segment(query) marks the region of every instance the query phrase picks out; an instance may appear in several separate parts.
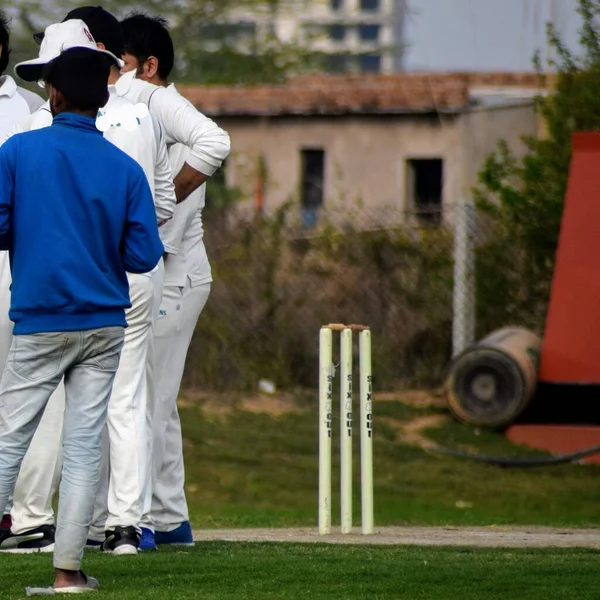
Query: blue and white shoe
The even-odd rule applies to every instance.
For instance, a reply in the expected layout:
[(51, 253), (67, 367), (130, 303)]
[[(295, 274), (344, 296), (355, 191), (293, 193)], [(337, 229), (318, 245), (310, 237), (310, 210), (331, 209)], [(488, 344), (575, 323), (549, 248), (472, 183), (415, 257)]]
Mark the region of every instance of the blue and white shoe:
[(150, 529), (142, 527), (141, 530), (142, 532), (138, 550), (143, 551), (155, 551), (158, 549), (155, 540), (155, 535)]
[(169, 532), (163, 532), (155, 531), (154, 539), (157, 545), (194, 546), (194, 542), (190, 522), (186, 521), (180, 525), (177, 529)]

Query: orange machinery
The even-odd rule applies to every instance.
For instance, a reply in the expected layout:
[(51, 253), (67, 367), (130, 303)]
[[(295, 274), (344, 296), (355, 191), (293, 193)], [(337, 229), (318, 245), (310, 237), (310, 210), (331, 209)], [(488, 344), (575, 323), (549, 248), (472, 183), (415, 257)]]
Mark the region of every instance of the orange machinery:
[(578, 133), (573, 135), (573, 151), (550, 300), (540, 362), (539, 381), (546, 384), (600, 385), (600, 133)]
[[(539, 368), (537, 409), (528, 422), (514, 425), (507, 430), (508, 437), (517, 443), (523, 443), (555, 453), (568, 453), (591, 445), (600, 444), (600, 427), (588, 425), (600, 425), (600, 133), (578, 133), (573, 135), (573, 149), (557, 254)], [(600, 455), (596, 454), (586, 460), (600, 463)]]

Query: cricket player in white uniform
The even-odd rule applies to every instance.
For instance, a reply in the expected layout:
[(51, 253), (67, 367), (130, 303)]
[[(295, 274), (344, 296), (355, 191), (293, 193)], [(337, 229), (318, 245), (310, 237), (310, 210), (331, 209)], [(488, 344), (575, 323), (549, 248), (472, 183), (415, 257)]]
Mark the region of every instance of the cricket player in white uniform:
[[(169, 147), (178, 143), (187, 148), (187, 155), (173, 171), (175, 190), (178, 203), (186, 204), (188, 200), (195, 201), (191, 196), (222, 163), (229, 153), (230, 147), (229, 136), (212, 121), (197, 111), (187, 100), (176, 94), (170, 94), (163, 88), (134, 78), (134, 73), (127, 73), (115, 83), (116, 92), (137, 104), (141, 102), (149, 107), (151, 113), (159, 119), (164, 129), (166, 141)], [(85, 21), (99, 44), (103, 43), (105, 38), (114, 28), (114, 17), (99, 7), (82, 7), (69, 13)], [(151, 354), (148, 383), (149, 389), (148, 400), (151, 407), (147, 414), (148, 431), (152, 432), (152, 423), (156, 377), (152, 375), (153, 357), (153, 345), (148, 349)], [(163, 240), (168, 257), (178, 252), (179, 228), (165, 226), (165, 236)], [(116, 472), (111, 462), (111, 489), (119, 494), (125, 485), (129, 485), (132, 479), (120, 477), (121, 483), (115, 481)], [(90, 530), (92, 539), (102, 527), (102, 505), (96, 507), (97, 519)], [(134, 546), (133, 532), (129, 531), (129, 537), (123, 535), (121, 552), (126, 552)], [(146, 513), (149, 513), (150, 485), (147, 481), (143, 493), (146, 498)], [(149, 470), (152, 465), (152, 440), (147, 449), (147, 464)], [(112, 492), (108, 500), (109, 520), (106, 529), (110, 531), (110, 519), (114, 517), (111, 505)], [(97, 498), (101, 504), (105, 496), (101, 492)], [(152, 543), (143, 545), (146, 549), (153, 547)], [(160, 302), (162, 291), (156, 302)], [(111, 459), (115, 449), (111, 448)], [(141, 528), (137, 527), (135, 532), (140, 532)]]
[[(109, 407), (108, 427), (115, 429), (124, 440), (119, 458), (123, 469), (134, 483), (133, 497), (125, 497), (123, 503), (135, 513), (129, 517), (131, 524), (117, 525), (106, 535), (105, 550), (117, 553), (131, 552), (131, 545), (121, 542), (129, 534), (121, 535), (121, 530), (134, 529), (143, 512), (144, 494), (135, 495), (138, 488), (143, 489), (150, 475), (147, 465), (147, 448), (149, 443), (146, 420), (147, 387), (145, 362), (151, 337), (152, 316), (154, 312), (156, 274), (160, 275), (159, 289), (162, 289), (162, 272), (155, 269), (152, 274), (129, 276), (132, 308), (127, 311), (128, 325), (122, 357)], [(25, 537), (28, 550), (32, 545), (31, 535), (37, 535), (37, 550), (51, 550), (53, 542), (53, 518), (51, 499), (58, 483), (60, 438), (64, 400), (59, 393), (51, 402), (43, 418), (21, 471), (14, 498), (12, 537), (4, 540), (0, 548), (19, 549), (20, 539)], [(174, 189), (168, 156), (160, 124), (148, 114), (145, 106), (141, 105), (141, 117), (135, 118), (134, 105), (116, 92), (113, 85), (109, 85), (110, 100), (99, 114), (97, 125), (108, 139), (139, 162), (144, 169), (154, 195), (158, 223), (163, 223), (172, 216), (175, 204)], [(17, 73), (30, 80), (34, 69), (48, 62), (64, 48), (76, 46), (89, 46), (96, 49), (96, 42), (82, 20), (69, 20), (48, 28), (40, 49), (40, 58), (17, 65)], [(39, 128), (51, 124), (51, 116), (42, 110), (28, 124)], [(116, 66), (108, 83), (119, 78)], [(166, 231), (165, 242), (169, 243), (169, 235)]]
[[(44, 100), (38, 95), (18, 86), (12, 77), (4, 73), (8, 65), (10, 53), (10, 33), (6, 16), (0, 10), (0, 144), (4, 141), (13, 128), (24, 121), (44, 104)], [(0, 365), (3, 369), (12, 339), (12, 323), (8, 317), (10, 302), (9, 290), (11, 281), (8, 253), (3, 251), (0, 255)], [(5, 528), (10, 525), (9, 518), (3, 518), (0, 524), (0, 528)]]
[[(44, 104), (44, 100), (38, 95), (18, 86), (12, 77), (4, 73), (7, 68), (11, 51), (10, 44), (10, 32), (6, 16), (0, 10), (0, 145), (8, 137), (13, 128), (23, 122), (40, 108)], [(8, 252), (1, 251), (0, 256), (0, 368), (4, 367), (12, 339), (13, 324), (8, 317), (8, 312), (10, 305), (10, 294), (11, 276)], [(12, 522), (8, 513), (0, 516), (0, 532), (10, 528)]]
[[(18, 86), (12, 77), (4, 73), (8, 65), (10, 53), (10, 33), (6, 16), (0, 10), (0, 144), (4, 141), (13, 128), (24, 121), (44, 104), (44, 100), (40, 96)], [(12, 339), (12, 331), (13, 325), (8, 316), (10, 301), (9, 289), (11, 284), (10, 267), (8, 259), (8, 252), (1, 251), (0, 256), (0, 367), (4, 367)], [(5, 528), (10, 526), (9, 518), (2, 518), (0, 524), (0, 528)]]
[[(150, 505), (143, 522), (142, 549), (152, 549), (154, 541), (159, 544), (192, 544), (193, 540), (184, 488), (185, 481), (181, 427), (177, 406), (177, 400), (188, 350), (198, 319), (209, 297), (212, 279), (210, 266), (203, 240), (202, 212), (205, 201), (205, 184), (177, 207), (174, 218), (165, 226), (178, 233), (177, 253), (168, 254), (165, 260), (165, 277), (162, 301), (155, 334), (156, 361), (156, 403), (153, 419), (153, 475)], [(140, 14), (126, 18), (122, 23), (125, 42), (125, 71), (134, 71), (140, 78), (165, 88), (161, 95), (166, 99), (180, 97), (174, 85), (169, 85), (168, 80), (174, 61), (173, 44), (164, 20)], [(189, 156), (189, 149), (181, 144), (174, 144), (169, 151), (173, 172), (178, 172)], [(155, 101), (154, 97), (150, 103), (151, 111)]]

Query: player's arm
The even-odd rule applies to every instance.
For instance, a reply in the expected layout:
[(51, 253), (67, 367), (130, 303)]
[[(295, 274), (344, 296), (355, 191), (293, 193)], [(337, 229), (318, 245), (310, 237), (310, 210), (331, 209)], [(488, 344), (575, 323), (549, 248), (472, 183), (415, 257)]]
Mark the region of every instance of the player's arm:
[(197, 170), (186, 162), (174, 180), (175, 190), (178, 204), (179, 203), (186, 199), (192, 193), (209, 179), (209, 176)]
[(173, 216), (176, 204), (175, 190), (169, 158), (164, 134), (163, 130), (157, 118), (150, 114), (154, 130), (157, 147), (154, 175), (155, 208), (159, 226), (170, 220)]
[(140, 167), (139, 174), (133, 181), (128, 191), (126, 223), (121, 244), (121, 253), (125, 269), (131, 273), (146, 273), (151, 271), (158, 263), (164, 251), (164, 248), (159, 236), (153, 199), (151, 191), (145, 175)]
[(190, 149), (189, 157), (180, 172), (174, 175), (175, 192), (178, 203), (186, 199), (190, 194), (207, 181), (222, 164), (229, 154), (231, 146), (229, 135), (213, 121), (198, 111), (188, 100), (177, 94), (173, 94), (163, 87), (152, 94), (150, 109), (159, 119), (164, 126), (168, 141), (182, 143)]

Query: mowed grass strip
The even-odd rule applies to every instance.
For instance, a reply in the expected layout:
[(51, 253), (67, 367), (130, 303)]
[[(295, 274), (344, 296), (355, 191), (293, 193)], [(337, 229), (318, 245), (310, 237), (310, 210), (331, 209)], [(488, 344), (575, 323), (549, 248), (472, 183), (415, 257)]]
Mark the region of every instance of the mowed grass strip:
[[(522, 550), (347, 546), (210, 542), (197, 545), (193, 550), (166, 550), (134, 557), (115, 557), (92, 552), (85, 554), (85, 570), (99, 578), (102, 587), (98, 597), (108, 600), (180, 600), (200, 598), (204, 600), (297, 599), (313, 600), (323, 598), (355, 600), (373, 599), (486, 600), (594, 599), (600, 598), (599, 552), (590, 550)], [(25, 597), (24, 588), (31, 585), (48, 585), (51, 581), (51, 557), (42, 555), (25, 556), (3, 555), (1, 561), (3, 574), (0, 595), (4, 600), (16, 600)]]
[[(422, 417), (440, 416), (442, 426), (422, 433), (438, 443), (475, 452), (505, 456), (529, 456), (541, 454), (529, 449), (515, 446), (499, 433), (479, 431), (455, 422), (443, 408), (429, 407), (418, 408), (404, 404), (400, 392), (397, 401), (375, 402), (374, 429), (375, 512), (377, 525), (542, 525), (596, 527), (600, 521), (600, 467), (582, 464), (528, 469), (505, 469), (430, 453), (403, 439), (403, 426)], [(315, 525), (318, 471), (317, 452), (318, 443), (316, 394), (304, 393), (285, 401), (285, 409), (271, 414), (244, 410), (247, 399), (233, 396), (210, 397), (185, 402), (181, 412), (184, 433), (187, 476), (187, 491), (193, 523), (196, 527), (278, 527)], [(338, 418), (334, 412), (333, 521), (339, 523), (339, 499)], [(360, 508), (358, 421), (354, 433), (354, 503), (355, 523), (359, 524)]]

